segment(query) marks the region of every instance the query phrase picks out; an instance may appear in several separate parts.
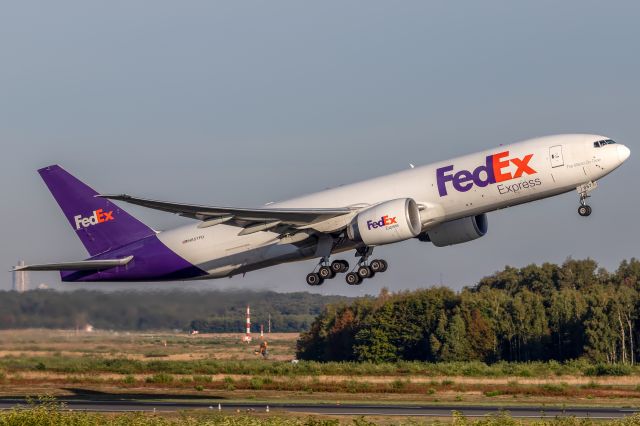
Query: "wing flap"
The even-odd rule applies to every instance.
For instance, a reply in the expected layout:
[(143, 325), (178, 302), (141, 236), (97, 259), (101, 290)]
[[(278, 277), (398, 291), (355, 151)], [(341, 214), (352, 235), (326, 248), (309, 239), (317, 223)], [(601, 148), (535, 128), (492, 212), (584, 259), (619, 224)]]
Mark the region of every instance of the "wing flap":
[(40, 264), (20, 266), (13, 269), (12, 271), (18, 272), (23, 271), (68, 271), (91, 270), (102, 270), (112, 268), (118, 266), (123, 266), (129, 263), (133, 258), (133, 256), (129, 256), (121, 259), (89, 260), (58, 263)]

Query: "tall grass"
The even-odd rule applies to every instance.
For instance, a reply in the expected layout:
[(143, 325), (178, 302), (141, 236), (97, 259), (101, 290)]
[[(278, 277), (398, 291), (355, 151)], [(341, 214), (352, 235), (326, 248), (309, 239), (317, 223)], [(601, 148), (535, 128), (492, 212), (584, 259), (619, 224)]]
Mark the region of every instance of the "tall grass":
[[(177, 417), (158, 414), (131, 413), (121, 414), (107, 414), (73, 411), (67, 411), (64, 406), (51, 401), (32, 405), (29, 409), (14, 409), (0, 412), (0, 426), (46, 425), (51, 426), (175, 426), (181, 425), (190, 426), (200, 425), (211, 426), (337, 426), (342, 425), (365, 426), (374, 426), (381, 424), (362, 417), (335, 419), (325, 419), (311, 416), (303, 417), (264, 413), (251, 415), (231, 415), (222, 413), (202, 414), (194, 412), (184, 413)], [(640, 426), (640, 414), (618, 419), (605, 421), (588, 419), (564, 418), (549, 418), (532, 421), (515, 419), (504, 413), (480, 419), (470, 419), (454, 412), (453, 424), (457, 426), (522, 426), (532, 424), (539, 426)], [(439, 421), (412, 419), (394, 419), (394, 425), (416, 425), (443, 424)], [(390, 424), (385, 419), (382, 424)]]
[(184, 361), (162, 360), (135, 360), (124, 358), (75, 357), (43, 357), (5, 357), (0, 359), (0, 371), (42, 371), (72, 374), (92, 374), (96, 372), (126, 374), (155, 374), (160, 373), (190, 375), (242, 375), (265, 376), (305, 376), (326, 375), (349, 376), (433, 376), (502, 377), (546, 377), (566, 375), (582, 376), (623, 375), (640, 375), (640, 366), (621, 365), (593, 364), (583, 360), (578, 360), (561, 363), (553, 361), (546, 362), (513, 363), (501, 362), (489, 365), (481, 362), (456, 362), (436, 363), (403, 361), (394, 363), (381, 363), (327, 362), (301, 361), (296, 364), (281, 361), (267, 362), (260, 360), (196, 360)]

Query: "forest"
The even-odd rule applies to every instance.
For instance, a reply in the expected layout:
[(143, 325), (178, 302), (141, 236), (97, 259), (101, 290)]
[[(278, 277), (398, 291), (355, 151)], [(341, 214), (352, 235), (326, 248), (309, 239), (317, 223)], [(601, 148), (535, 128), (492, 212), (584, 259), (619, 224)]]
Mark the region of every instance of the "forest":
[(250, 304), (252, 312), (253, 332), (259, 332), (259, 323), (266, 325), (270, 314), (273, 332), (297, 332), (308, 329), (311, 323), (326, 304), (347, 299), (340, 296), (327, 296), (315, 295), (304, 292), (290, 293), (279, 293), (267, 291), (126, 291), (106, 292), (82, 290), (60, 292), (51, 290), (34, 290), (21, 293), (10, 291), (0, 291), (0, 329), (31, 328), (81, 328), (88, 324), (102, 330), (197, 330), (201, 332), (244, 332), (246, 305)]
[(634, 364), (640, 355), (638, 347), (640, 316), (640, 261), (633, 259), (621, 263), (614, 273), (599, 267), (593, 259), (579, 260), (568, 259), (561, 265), (547, 263), (519, 268), (508, 267), (459, 292), (443, 287), (435, 287), (409, 292), (392, 293), (384, 288), (377, 298), (363, 298), (330, 304), (324, 309), (298, 341), (297, 354), (300, 359), (327, 361), (350, 361), (393, 362), (402, 360), (439, 361), (480, 361), (488, 363), (503, 361), (533, 361), (585, 359), (599, 363), (612, 363)]

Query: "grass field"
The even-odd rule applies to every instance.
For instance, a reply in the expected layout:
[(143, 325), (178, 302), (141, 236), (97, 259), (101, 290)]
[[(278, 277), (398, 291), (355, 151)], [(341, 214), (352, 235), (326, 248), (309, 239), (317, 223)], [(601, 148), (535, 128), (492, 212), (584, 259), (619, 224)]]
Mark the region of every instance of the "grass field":
[(640, 414), (616, 420), (600, 420), (568, 418), (557, 418), (530, 420), (515, 419), (504, 413), (480, 419), (471, 419), (455, 414), (452, 419), (411, 419), (375, 417), (337, 418), (329, 416), (302, 416), (282, 414), (269, 414), (261, 413), (229, 415), (216, 413), (194, 412), (166, 415), (143, 413), (111, 413), (71, 412), (56, 404), (45, 404), (27, 409), (16, 409), (0, 412), (0, 426), (46, 425), (51, 426), (98, 426), (102, 425), (151, 426), (205, 425), (218, 426), (338, 426), (342, 425), (363, 426), (377, 426), (404, 425), (408, 426), (452, 424), (458, 426), (514, 426), (527, 425), (550, 426), (640, 426)]
[(99, 392), (103, 395), (141, 394), (205, 398), (209, 397), (223, 400), (347, 402), (368, 401), (391, 402), (483, 404), (551, 404), (636, 406), (640, 405), (640, 371), (637, 367), (592, 365), (585, 362), (508, 364), (456, 363), (435, 364), (415, 362), (380, 364), (327, 363), (305, 362), (293, 363), (297, 334), (274, 334), (267, 336), (271, 356), (266, 360), (255, 354), (260, 340), (258, 336), (250, 345), (241, 342), (242, 334), (212, 334), (190, 335), (169, 332), (143, 333), (82, 332), (46, 330), (0, 331), (0, 396), (43, 395), (63, 396), (85, 392)]

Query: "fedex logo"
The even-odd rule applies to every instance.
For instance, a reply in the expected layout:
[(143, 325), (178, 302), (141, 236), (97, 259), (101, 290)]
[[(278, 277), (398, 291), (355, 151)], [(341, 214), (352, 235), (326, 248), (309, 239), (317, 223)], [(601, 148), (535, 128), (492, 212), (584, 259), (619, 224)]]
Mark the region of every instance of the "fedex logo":
[(93, 211), (92, 215), (88, 217), (83, 217), (80, 215), (74, 216), (75, 225), (77, 230), (80, 230), (82, 226), (82, 228), (86, 228), (90, 226), (114, 220), (113, 211), (106, 212), (101, 209)]
[[(509, 150), (486, 156), (486, 163), (476, 168), (473, 172), (466, 170), (461, 170), (454, 174), (453, 172), (454, 166), (450, 165), (437, 169), (436, 174), (439, 194), (441, 197), (448, 195), (447, 188), (447, 183), (451, 182), (453, 187), (456, 191), (463, 192), (469, 191), (473, 186), (484, 187), (488, 185), (519, 178), (525, 175), (532, 175), (538, 173), (529, 164), (534, 154), (529, 154), (521, 158), (509, 158)], [(507, 170), (512, 164), (516, 168), (513, 173)]]
[(397, 217), (390, 217), (387, 215), (383, 216), (382, 216), (380, 220), (376, 221), (368, 220), (367, 222), (367, 226), (368, 230), (374, 229), (395, 224), (397, 225)]

